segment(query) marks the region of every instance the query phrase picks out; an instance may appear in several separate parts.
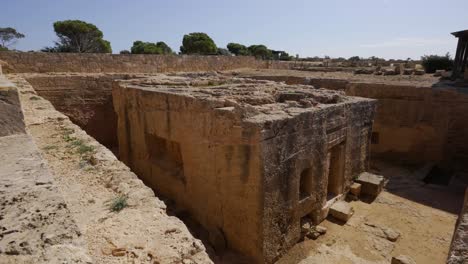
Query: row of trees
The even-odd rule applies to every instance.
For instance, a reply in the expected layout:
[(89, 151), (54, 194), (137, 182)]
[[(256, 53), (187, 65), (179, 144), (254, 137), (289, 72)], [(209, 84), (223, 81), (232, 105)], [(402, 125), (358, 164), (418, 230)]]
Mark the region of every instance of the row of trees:
[[(78, 20), (66, 20), (64, 21), (58, 21), (53, 24), (54, 30), (58, 38), (54, 46), (44, 48), (40, 51), (47, 52), (62, 52), (85, 53), (112, 53), (111, 43), (103, 38), (103, 32), (93, 24)], [(184, 35), (180, 49), (180, 54), (220, 55), (251, 56), (264, 59), (291, 60), (291, 58), (287, 52), (271, 50), (264, 45), (252, 45), (248, 47), (237, 43), (228, 43), (227, 49), (218, 47), (210, 36), (205, 33), (197, 32)], [(156, 43), (148, 42), (144, 42), (139, 40), (134, 42), (130, 50), (124, 50), (119, 53), (124, 54), (161, 54), (166, 55), (175, 53), (166, 43), (161, 41)], [(0, 28), (0, 50), (6, 50), (19, 39), (26, 37), (12, 28)]]
[[(58, 21), (53, 24), (54, 30), (58, 37), (54, 46), (41, 49), (45, 52), (63, 52), (86, 53), (112, 53), (111, 45), (109, 41), (103, 39), (103, 32), (93, 24), (78, 20), (66, 20), (64, 21)], [(237, 43), (229, 43), (226, 49), (217, 47), (213, 39), (206, 34), (197, 32), (184, 35), (180, 52), (182, 54), (218, 55), (253, 56), (263, 59), (276, 60), (290, 60), (294, 58), (284, 51), (278, 51), (269, 49), (264, 45), (255, 45), (247, 46)], [(139, 41), (135, 41), (130, 51), (126, 50), (119, 52), (123, 54), (161, 54), (166, 55), (175, 53), (166, 43), (162, 41), (155, 43)], [(430, 55), (421, 57), (423, 65), (428, 73), (440, 69), (450, 70), (454, 62), (448, 53), (444, 56)], [(10, 27), (0, 28), (0, 51), (7, 50), (20, 39), (26, 36)], [(347, 61), (356, 62), (364, 59), (357, 56), (352, 56)], [(373, 56), (367, 59), (376, 63), (384, 59)], [(319, 57), (299, 59), (306, 61), (316, 61)], [(344, 57), (331, 60), (345, 61)], [(326, 60), (331, 58), (325, 55)]]
[[(184, 35), (181, 48), (180, 46), (180, 54), (197, 54), (204, 55), (253, 56), (264, 59), (291, 60), (292, 58), (289, 54), (283, 51), (277, 51), (268, 49), (265, 45), (252, 45), (248, 47), (237, 43), (230, 43), (227, 45), (227, 49), (217, 47), (212, 38), (205, 33), (196, 32)], [(174, 52), (168, 47), (166, 43), (162, 42), (153, 43), (149, 42), (135, 41), (129, 52), (128, 49), (120, 52), (122, 54), (174, 54)]]
[(293, 58), (287, 52), (283, 51), (270, 50), (264, 45), (252, 45), (248, 47), (244, 45), (237, 43), (228, 43), (227, 47), (229, 51), (237, 56), (254, 56), (258, 58), (266, 59), (283, 60), (290, 60)]

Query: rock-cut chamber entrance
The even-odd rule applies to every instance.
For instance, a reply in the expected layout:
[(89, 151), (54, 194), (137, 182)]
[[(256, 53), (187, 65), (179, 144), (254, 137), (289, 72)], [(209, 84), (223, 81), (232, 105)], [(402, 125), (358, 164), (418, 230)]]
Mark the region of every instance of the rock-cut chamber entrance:
[(345, 146), (343, 142), (340, 144), (335, 146), (330, 149), (327, 155), (327, 160), (328, 168), (327, 172), (328, 176), (327, 193), (327, 200), (330, 200), (334, 198), (343, 193), (344, 185), (344, 150)]

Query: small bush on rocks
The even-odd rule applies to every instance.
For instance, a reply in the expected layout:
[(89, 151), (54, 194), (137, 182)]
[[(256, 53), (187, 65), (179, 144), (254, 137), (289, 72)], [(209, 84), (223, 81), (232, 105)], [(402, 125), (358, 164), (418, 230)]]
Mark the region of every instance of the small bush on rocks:
[(128, 205), (127, 201), (128, 197), (127, 195), (119, 195), (119, 196), (110, 201), (110, 210), (113, 212), (118, 212), (122, 210), (126, 207), (128, 206)]

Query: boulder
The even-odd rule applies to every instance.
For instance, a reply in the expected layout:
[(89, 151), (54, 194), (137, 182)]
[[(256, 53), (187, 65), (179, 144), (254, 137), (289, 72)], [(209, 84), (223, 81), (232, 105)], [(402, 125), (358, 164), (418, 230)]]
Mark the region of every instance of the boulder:
[(342, 201), (338, 201), (331, 206), (329, 212), (333, 217), (344, 222), (347, 222), (351, 217), (354, 213), (354, 210), (349, 203)]
[(378, 196), (382, 190), (383, 189), (384, 181), (384, 177), (382, 176), (366, 172), (362, 172), (359, 176), (355, 181), (361, 184), (361, 193), (370, 196), (374, 198)]

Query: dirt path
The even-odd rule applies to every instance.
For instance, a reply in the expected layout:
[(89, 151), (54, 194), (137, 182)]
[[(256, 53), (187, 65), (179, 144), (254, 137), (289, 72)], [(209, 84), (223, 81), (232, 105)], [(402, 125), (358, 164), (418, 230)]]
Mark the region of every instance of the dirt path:
[[(122, 163), (107, 149), (101, 145), (62, 114), (55, 110), (51, 104), (36, 94), (30, 85), (18, 75), (8, 75), (9, 79), (16, 84), (19, 90), (27, 129), (47, 161), (58, 187), (78, 225), (88, 246), (88, 254), (93, 258), (95, 263), (183, 263), (211, 263), (201, 242), (193, 237), (179, 219), (166, 215), (166, 205), (154, 196), (153, 191), (147, 187)], [(110, 211), (114, 202), (121, 205), (127, 203), (126, 207), (118, 212)]]
[[(445, 263), (454, 229), (457, 215), (452, 213), (422, 204), (391, 193), (384, 190), (375, 201), (370, 204), (360, 201), (350, 202), (355, 210), (354, 216), (344, 225), (328, 220), (321, 224), (328, 229), (326, 234), (316, 240), (308, 240), (298, 244), (285, 256), (277, 264), (302, 263), (340, 264), (355, 263), (390, 263), (391, 256), (404, 255), (409, 256), (418, 263), (429, 264)], [(398, 185), (397, 181), (405, 181), (407, 185), (400, 187), (410, 189), (418, 184), (419, 195), (432, 197), (449, 201), (461, 201), (463, 197), (463, 192), (454, 194), (450, 189), (441, 187), (434, 192), (434, 186), (423, 186), (415, 181), (411, 181), (411, 172), (403, 168), (386, 164), (378, 164), (381, 174), (395, 181), (393, 186)], [(401, 235), (395, 242), (388, 241), (386, 233), (389, 229), (397, 232)], [(400, 177), (391, 177), (392, 174)]]

